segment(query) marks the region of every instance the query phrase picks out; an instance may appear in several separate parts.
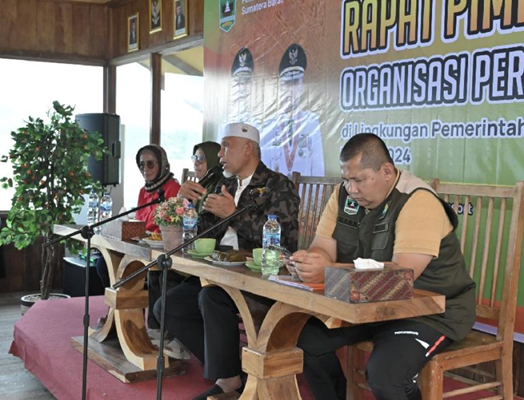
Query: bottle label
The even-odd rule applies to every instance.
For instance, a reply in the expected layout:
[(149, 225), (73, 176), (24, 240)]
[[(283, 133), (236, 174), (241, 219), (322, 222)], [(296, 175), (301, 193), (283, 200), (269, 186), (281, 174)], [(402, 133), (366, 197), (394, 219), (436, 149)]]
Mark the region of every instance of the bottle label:
[(197, 227), (198, 219), (196, 218), (183, 218), (183, 228), (186, 229), (194, 229)]
[(264, 248), (269, 246), (270, 245), (275, 245), (280, 246), (280, 235), (277, 233), (265, 233), (263, 236), (263, 246)]

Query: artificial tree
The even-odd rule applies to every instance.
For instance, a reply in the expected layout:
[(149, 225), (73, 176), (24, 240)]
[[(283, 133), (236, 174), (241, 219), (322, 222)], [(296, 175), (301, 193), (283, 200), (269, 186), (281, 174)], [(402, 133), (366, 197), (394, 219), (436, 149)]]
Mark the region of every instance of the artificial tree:
[[(98, 133), (88, 133), (77, 124), (73, 117), (74, 107), (63, 105), (54, 100), (52, 109), (47, 113), (49, 121), (45, 123), (42, 119), (29, 117), (25, 125), (12, 132), (13, 145), (8, 155), (3, 155), (0, 161), (12, 163), (13, 176), (0, 178), (3, 189), (15, 187), (11, 209), (8, 214), (6, 225), (0, 232), (0, 245), (13, 243), (18, 250), (34, 243), (38, 239), (43, 237), (46, 242), (53, 235), (53, 224), (69, 224), (74, 222), (73, 214), (78, 213), (84, 203), (83, 195), (93, 188), (99, 189), (87, 170), (87, 163), (90, 156), (100, 159), (104, 153), (103, 140)], [(42, 248), (41, 259), (42, 276), (41, 283), (41, 299), (48, 299), (54, 275), (54, 248), (50, 246)]]

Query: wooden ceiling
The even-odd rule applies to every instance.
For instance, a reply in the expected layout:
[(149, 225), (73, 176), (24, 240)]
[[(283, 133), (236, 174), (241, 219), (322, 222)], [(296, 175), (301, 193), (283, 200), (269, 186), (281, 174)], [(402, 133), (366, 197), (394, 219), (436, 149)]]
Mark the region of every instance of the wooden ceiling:
[(91, 3), (102, 4), (109, 3), (114, 0), (71, 0), (69, 1), (76, 2), (82, 2)]

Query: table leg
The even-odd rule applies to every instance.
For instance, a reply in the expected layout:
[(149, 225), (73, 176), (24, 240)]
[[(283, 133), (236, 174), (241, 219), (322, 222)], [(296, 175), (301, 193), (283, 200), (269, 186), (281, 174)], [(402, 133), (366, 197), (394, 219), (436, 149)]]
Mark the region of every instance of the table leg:
[[(144, 309), (148, 307), (148, 292), (143, 290), (146, 273), (134, 279), (123, 286), (116, 291), (111, 289), (106, 289), (106, 302), (110, 307), (114, 309), (115, 317), (115, 322), (119, 341), (127, 360), (138, 367), (143, 370), (155, 369), (157, 361), (157, 350), (150, 341), (145, 325)], [(145, 265), (145, 262), (138, 260), (126, 255), (122, 259), (115, 274), (114, 278), (118, 280), (132, 273)], [(169, 360), (166, 356), (165, 361), (166, 369), (169, 365)]]
[[(89, 337), (99, 342), (102, 342), (115, 336), (116, 332), (115, 329), (116, 327), (114, 323), (115, 310), (109, 306), (107, 315), (101, 319), (95, 328), (89, 328)], [(116, 276), (119, 265), (123, 258), (123, 255), (114, 251), (109, 250), (103, 247), (97, 247), (105, 261), (107, 266), (111, 285), (113, 285), (117, 280)]]
[(310, 316), (306, 311), (294, 306), (277, 302), (269, 309), (258, 330), (258, 323), (254, 320), (246, 301), (240, 290), (220, 285), (231, 297), (237, 306), (245, 327), (248, 344), (242, 351), (242, 368), (249, 376), (241, 399), (283, 399), (296, 400), (301, 399), (295, 374), (302, 372), (303, 364), (303, 355), (302, 350), (296, 347), (297, 340), (303, 326)]

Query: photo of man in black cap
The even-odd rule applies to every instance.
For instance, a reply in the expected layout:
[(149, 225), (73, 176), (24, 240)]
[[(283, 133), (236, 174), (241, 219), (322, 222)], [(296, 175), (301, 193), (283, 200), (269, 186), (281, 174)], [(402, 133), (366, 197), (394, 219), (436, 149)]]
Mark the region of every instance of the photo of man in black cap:
[(251, 111), (252, 111), (251, 103), (252, 97), (252, 79), (254, 67), (254, 63), (252, 54), (248, 48), (242, 47), (236, 54), (231, 67), (231, 88), (230, 103), (228, 113), (228, 122), (240, 122), (249, 123), (252, 119)]
[(306, 105), (303, 93), (303, 79), (307, 66), (307, 58), (304, 49), (298, 44), (292, 44), (286, 50), (281, 59), (279, 69), (279, 84), (278, 93), (279, 109), (277, 115), (267, 121), (262, 130), (261, 148), (263, 161), (269, 168), (289, 176), (295, 171), (299, 172), (303, 175), (314, 176), (324, 176), (324, 160), (319, 118), (315, 113), (304, 109)]

